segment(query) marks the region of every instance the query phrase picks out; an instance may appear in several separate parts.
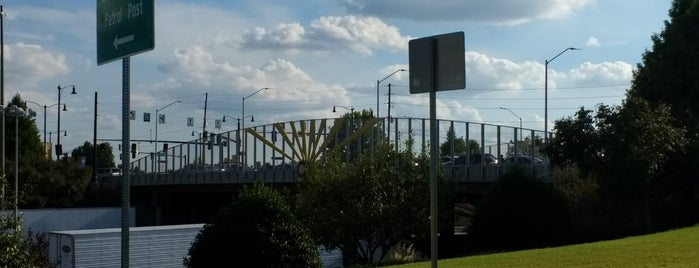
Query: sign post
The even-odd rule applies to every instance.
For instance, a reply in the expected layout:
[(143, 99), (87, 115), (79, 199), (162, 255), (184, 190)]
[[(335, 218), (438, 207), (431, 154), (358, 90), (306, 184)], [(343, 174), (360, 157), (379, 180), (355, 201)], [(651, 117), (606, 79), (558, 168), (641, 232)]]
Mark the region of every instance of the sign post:
[[(154, 0), (96, 0), (97, 7), (96, 11), (97, 64), (100, 65), (117, 60), (122, 58), (122, 148), (129, 148), (130, 136), (130, 56), (154, 49)], [(122, 154), (122, 167), (121, 240), (121, 268), (129, 268), (129, 220), (130, 198), (130, 157), (129, 150), (123, 149)]]
[(436, 117), (436, 91), (461, 89), (465, 88), (465, 59), (464, 32), (453, 33), (410, 40), (409, 45), (410, 93), (415, 94), (429, 92), (430, 128), (430, 216), (431, 267), (436, 268), (438, 257), (438, 186), (437, 179), (439, 140), (439, 132)]

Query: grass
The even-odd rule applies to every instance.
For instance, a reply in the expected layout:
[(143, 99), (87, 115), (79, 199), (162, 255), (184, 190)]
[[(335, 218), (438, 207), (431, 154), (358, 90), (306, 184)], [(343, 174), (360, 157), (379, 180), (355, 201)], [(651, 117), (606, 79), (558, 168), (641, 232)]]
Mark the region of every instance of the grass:
[[(692, 227), (673, 230), (644, 236), (630, 237), (622, 239), (552, 248), (538, 249), (466, 257), (462, 258), (439, 260), (438, 267), (443, 268), (470, 267), (534, 267), (538, 268), (555, 267), (682, 267), (699, 267), (699, 225)], [(430, 267), (430, 262), (421, 262), (387, 267), (400, 268), (421, 268)]]

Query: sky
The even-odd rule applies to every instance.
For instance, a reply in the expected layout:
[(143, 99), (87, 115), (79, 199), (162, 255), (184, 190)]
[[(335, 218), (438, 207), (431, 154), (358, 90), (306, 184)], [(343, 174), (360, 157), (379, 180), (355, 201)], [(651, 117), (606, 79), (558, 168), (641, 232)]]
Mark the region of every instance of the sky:
[[(155, 111), (166, 115), (166, 123), (157, 126), (159, 140), (191, 140), (201, 131), (206, 105), (207, 131), (219, 132), (237, 129), (236, 121), (228, 119), (216, 130), (214, 121), (225, 116), (242, 117), (242, 98), (266, 88), (245, 100), (245, 116), (253, 115), (255, 121), (244, 123), (249, 126), (304, 119), (339, 117), (350, 108), (376, 111), (376, 82), (390, 76), (379, 85), (379, 115), (387, 115), (388, 84), (391, 84), (391, 117), (429, 117), (428, 94), (409, 94), (409, 72), (394, 72), (399, 69), (408, 69), (408, 43), (412, 39), (460, 31), (465, 33), (466, 89), (437, 93), (437, 118), (517, 126), (521, 117), (524, 128), (544, 130), (544, 64), (569, 46), (582, 49), (567, 51), (548, 64), (548, 126), (551, 130), (555, 120), (573, 115), (580, 107), (593, 108), (598, 104), (621, 104), (644, 51), (652, 48), (651, 36), (662, 31), (671, 0), (532, 0), (528, 1), (514, 0), (330, 0), (276, 1), (272, 0), (200, 1), (155, 0), (155, 49), (131, 57), (131, 110), (136, 111), (136, 120), (131, 121), (131, 139), (151, 140), (155, 138)], [(8, 103), (16, 93), (29, 102), (28, 107), (37, 111), (37, 127), (43, 136), (43, 107), (58, 103), (58, 86), (74, 85), (78, 94), (69, 94), (71, 88), (64, 89), (61, 99), (67, 110), (61, 113), (61, 130), (68, 133), (60, 138), (65, 152), (92, 140), (95, 99), (97, 91), (98, 139), (121, 139), (122, 79), (121, 60), (97, 66), (96, 37), (96, 1), (76, 0), (0, 0), (6, 15), (3, 22), (5, 75), (4, 96)], [(47, 133), (57, 131), (57, 106), (45, 112)], [(138, 146), (141, 152), (153, 151), (154, 146), (144, 143)], [(150, 113), (152, 120), (144, 123), (142, 113)], [(188, 117), (194, 118), (194, 126), (187, 126)], [(331, 112), (335, 104), (339, 113)]]

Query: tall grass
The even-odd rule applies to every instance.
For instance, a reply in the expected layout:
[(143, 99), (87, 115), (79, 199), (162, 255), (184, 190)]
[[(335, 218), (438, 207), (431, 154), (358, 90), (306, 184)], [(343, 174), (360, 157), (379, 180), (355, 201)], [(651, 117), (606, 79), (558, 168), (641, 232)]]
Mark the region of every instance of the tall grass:
[[(519, 251), (441, 260), (437, 263), (440, 268), (473, 267), (534, 267), (538, 268), (557, 267), (699, 267), (699, 225), (692, 227), (679, 229), (648, 235), (598, 242), (560, 247)], [(416, 268), (430, 267), (430, 262), (424, 262), (393, 266), (389, 266), (395, 268)]]

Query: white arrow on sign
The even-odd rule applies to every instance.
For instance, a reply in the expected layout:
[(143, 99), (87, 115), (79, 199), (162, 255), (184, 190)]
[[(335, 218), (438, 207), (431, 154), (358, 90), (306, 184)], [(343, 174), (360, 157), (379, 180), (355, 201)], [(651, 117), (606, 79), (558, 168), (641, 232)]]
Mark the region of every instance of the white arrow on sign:
[(113, 42), (113, 45), (115, 49), (118, 49), (118, 46), (134, 40), (134, 35), (133, 34), (120, 38), (117, 36), (115, 36), (115, 38)]

